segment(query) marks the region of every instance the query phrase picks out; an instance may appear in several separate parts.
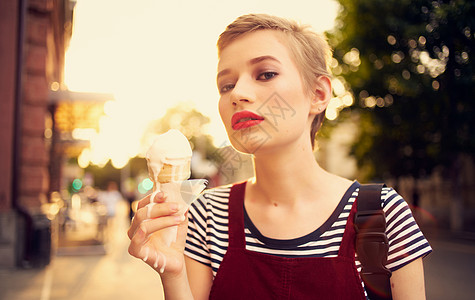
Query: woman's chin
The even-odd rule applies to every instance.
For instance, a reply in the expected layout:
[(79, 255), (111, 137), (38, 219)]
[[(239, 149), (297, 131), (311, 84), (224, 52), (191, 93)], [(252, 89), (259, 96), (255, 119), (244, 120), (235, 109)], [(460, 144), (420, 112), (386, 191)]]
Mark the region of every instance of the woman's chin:
[(228, 136), (231, 143), (236, 150), (242, 153), (249, 154), (255, 154), (263, 148), (269, 147), (269, 145), (273, 137), (270, 133), (268, 129), (260, 125), (259, 125), (236, 130), (228, 130)]

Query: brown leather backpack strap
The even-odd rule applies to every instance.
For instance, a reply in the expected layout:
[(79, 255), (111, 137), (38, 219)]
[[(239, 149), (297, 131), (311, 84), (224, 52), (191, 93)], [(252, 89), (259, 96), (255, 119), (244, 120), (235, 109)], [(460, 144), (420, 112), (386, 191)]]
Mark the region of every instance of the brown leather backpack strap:
[(381, 204), (381, 192), (384, 184), (367, 184), (360, 187), (357, 199), (357, 212), (355, 216), (354, 224), (356, 233), (356, 250), (362, 269), (360, 274), (365, 286), (369, 299), (392, 299), (390, 283), (391, 271), (385, 267), (387, 260), (389, 246), (386, 234), (386, 219)]

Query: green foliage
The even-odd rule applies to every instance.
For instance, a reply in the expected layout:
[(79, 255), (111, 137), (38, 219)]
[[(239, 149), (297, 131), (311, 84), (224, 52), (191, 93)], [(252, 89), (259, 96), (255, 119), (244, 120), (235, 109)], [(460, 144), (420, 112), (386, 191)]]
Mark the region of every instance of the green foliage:
[(340, 64), (333, 71), (345, 79), (350, 86), (356, 100), (351, 110), (360, 115), (360, 135), (353, 147), (353, 152), (361, 167), (371, 171), (373, 177), (411, 175), (418, 177), (428, 173), (436, 166), (450, 167), (455, 157), (462, 153), (475, 154), (475, 123), (472, 119), (474, 115), (475, 79), (475, 2), (466, 0), (441, 1), (377, 0), (339, 0), (342, 7), (337, 22), (336, 29), (330, 33), (330, 41), (335, 49), (334, 56)]
[(205, 125), (209, 123), (210, 119), (195, 109), (189, 106), (184, 103), (182, 103), (168, 109), (166, 113), (162, 118), (151, 123), (150, 131), (156, 134), (164, 133), (170, 129), (176, 129), (180, 130), (183, 134), (189, 138), (199, 136), (203, 134), (203, 130)]
[(181, 103), (169, 109), (161, 119), (156, 120), (151, 123), (144, 136), (144, 139), (151, 135), (161, 134), (164, 133), (170, 129), (179, 129), (190, 141), (194, 150), (199, 150), (207, 159), (214, 160), (217, 149), (213, 144), (212, 137), (205, 133), (206, 126), (210, 121), (209, 117), (204, 115), (196, 109), (185, 104)]

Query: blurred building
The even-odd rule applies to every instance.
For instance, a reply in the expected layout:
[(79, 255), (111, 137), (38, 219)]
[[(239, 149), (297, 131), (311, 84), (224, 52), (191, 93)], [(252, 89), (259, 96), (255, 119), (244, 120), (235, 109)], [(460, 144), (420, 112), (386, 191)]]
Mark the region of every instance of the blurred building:
[[(0, 182), (0, 268), (45, 266), (49, 263), (55, 246), (55, 239), (53, 223), (62, 201), (58, 192), (64, 184), (61, 173), (63, 163), (70, 153), (80, 151), (84, 146), (72, 137), (73, 128), (82, 123), (98, 122), (98, 115), (102, 113), (102, 103), (106, 100), (110, 100), (110, 95), (75, 93), (64, 90), (63, 78), (65, 51), (71, 38), (73, 11), (76, 0), (1, 0), (0, 5), (0, 75), (0, 171), (2, 175)], [(94, 128), (95, 124), (88, 124), (84, 127)]]
[(49, 176), (49, 153), (51, 149), (51, 122), (46, 121), (52, 118), (48, 110), (50, 86), (54, 83), (59, 85), (62, 81), (63, 75), (64, 54), (71, 34), (71, 26), (73, 2), (57, 0), (5, 0), (0, 2), (0, 66), (0, 90), (1, 106), (0, 111), (2, 123), (0, 137), (1, 144), (0, 167), (2, 178), (0, 185), (0, 263), (2, 267), (10, 267), (27, 264), (36, 265), (48, 264), (51, 245), (50, 220), (46, 211), (50, 187)]

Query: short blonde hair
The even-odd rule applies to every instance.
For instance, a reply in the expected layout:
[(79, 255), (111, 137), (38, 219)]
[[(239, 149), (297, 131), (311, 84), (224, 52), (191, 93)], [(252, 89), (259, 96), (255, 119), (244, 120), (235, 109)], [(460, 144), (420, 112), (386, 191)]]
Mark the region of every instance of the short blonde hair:
[[(311, 30), (310, 26), (299, 24), (295, 21), (265, 14), (247, 14), (239, 17), (226, 27), (225, 31), (220, 34), (217, 44), (219, 57), (224, 49), (235, 40), (244, 34), (260, 30), (274, 30), (282, 32), (286, 36), (289, 49), (300, 71), (304, 85), (308, 92), (312, 92), (312, 86), (316, 82), (316, 78), (323, 75), (331, 78), (329, 66), (332, 58), (332, 51), (325, 37)], [(325, 115), (325, 111), (315, 116), (313, 121), (310, 135), (312, 146), (314, 146), (315, 135), (321, 126)]]

